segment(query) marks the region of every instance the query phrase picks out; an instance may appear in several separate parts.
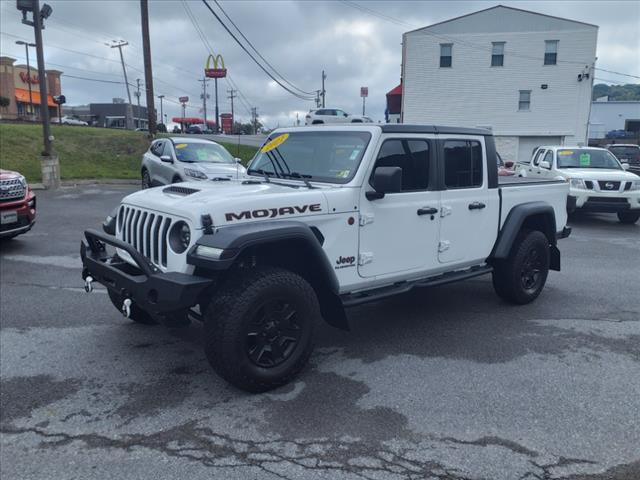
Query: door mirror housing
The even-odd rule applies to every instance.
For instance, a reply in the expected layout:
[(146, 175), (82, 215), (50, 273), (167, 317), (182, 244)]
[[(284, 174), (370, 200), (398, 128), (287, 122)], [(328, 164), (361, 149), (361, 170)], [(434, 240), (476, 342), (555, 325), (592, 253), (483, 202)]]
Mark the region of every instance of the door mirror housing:
[(234, 158), (237, 164), (241, 164), (242, 163), (242, 159), (238, 157), (236, 157)]
[(160, 158), (161, 161), (164, 162), (169, 163), (173, 163), (173, 160), (171, 156), (169, 155), (162, 155)]
[(402, 181), (402, 168), (398, 167), (377, 167), (374, 172), (372, 183), (374, 191), (366, 192), (366, 196), (369, 200), (373, 200), (383, 198), (388, 193), (396, 193), (401, 191)]
[(550, 162), (542, 160), (544, 161), (540, 161), (539, 166), (541, 168), (547, 169), (550, 170), (551, 168)]
[(630, 167), (629, 163), (621, 163), (622, 169), (626, 171), (626, 169), (627, 171)]

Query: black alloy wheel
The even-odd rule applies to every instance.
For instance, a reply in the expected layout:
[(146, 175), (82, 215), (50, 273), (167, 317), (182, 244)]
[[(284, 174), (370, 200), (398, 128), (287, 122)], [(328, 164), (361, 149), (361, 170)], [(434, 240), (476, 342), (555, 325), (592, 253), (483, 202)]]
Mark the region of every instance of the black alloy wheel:
[(539, 253), (539, 250), (535, 247), (530, 248), (523, 259), (521, 271), (521, 285), (524, 290), (529, 293), (533, 293), (539, 286), (542, 278), (543, 260)]

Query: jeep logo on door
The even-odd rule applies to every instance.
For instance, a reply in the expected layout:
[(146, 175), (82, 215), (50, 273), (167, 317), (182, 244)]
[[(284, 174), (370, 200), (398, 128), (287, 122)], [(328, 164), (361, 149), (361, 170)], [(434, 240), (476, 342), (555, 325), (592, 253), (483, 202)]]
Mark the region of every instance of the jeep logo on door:
[(320, 204), (311, 204), (309, 205), (295, 206), (275, 208), (250, 210), (244, 211), (237, 213), (226, 213), (224, 218), (228, 221), (257, 218), (273, 218), (281, 216), (300, 214), (308, 212), (321, 212), (322, 208)]
[(336, 260), (336, 265), (335, 269), (340, 269), (355, 266), (355, 262), (356, 260), (355, 256), (349, 256), (345, 257), (341, 256)]

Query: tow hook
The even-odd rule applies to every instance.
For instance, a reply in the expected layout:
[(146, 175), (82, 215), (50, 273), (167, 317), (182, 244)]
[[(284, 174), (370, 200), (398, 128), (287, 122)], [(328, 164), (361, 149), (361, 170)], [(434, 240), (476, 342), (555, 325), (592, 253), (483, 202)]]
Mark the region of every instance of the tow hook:
[(123, 302), (123, 304), (121, 308), (122, 313), (126, 318), (130, 318), (132, 301), (128, 298), (126, 298)]
[(93, 281), (94, 281), (93, 277), (89, 276), (88, 275), (85, 279), (85, 290), (87, 293), (91, 293), (93, 290)]

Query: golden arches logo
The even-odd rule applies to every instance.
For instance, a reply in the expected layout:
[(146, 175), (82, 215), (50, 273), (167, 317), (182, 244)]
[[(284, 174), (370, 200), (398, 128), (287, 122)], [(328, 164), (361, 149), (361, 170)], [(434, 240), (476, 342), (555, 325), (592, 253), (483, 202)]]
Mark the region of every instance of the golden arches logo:
[[(207, 58), (205, 66), (205, 76), (209, 78), (222, 78), (226, 77), (227, 70), (226, 69), (223, 57), (220, 54), (216, 55), (210, 54)], [(212, 68), (211, 63), (214, 63)]]

